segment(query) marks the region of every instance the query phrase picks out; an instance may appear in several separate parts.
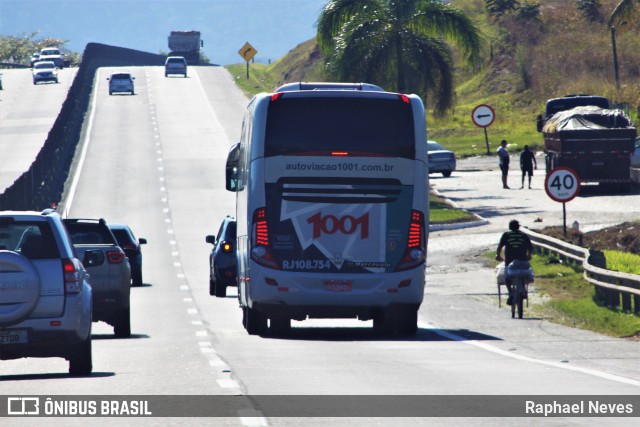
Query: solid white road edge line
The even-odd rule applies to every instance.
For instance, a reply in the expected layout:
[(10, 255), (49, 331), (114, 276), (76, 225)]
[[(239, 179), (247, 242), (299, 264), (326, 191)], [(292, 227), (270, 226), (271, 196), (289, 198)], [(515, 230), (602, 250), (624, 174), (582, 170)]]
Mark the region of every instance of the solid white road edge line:
[(640, 381), (611, 374), (587, 368), (569, 365), (568, 364), (537, 359), (503, 350), (488, 344), (474, 340), (470, 340), (452, 333), (439, 329), (435, 324), (419, 322), (419, 327), (425, 329), (431, 330), (438, 335), (453, 341), (458, 341), (504, 356), (528, 362), (536, 363), (557, 368), (579, 372), (609, 380), (615, 381), (635, 386), (640, 386)]

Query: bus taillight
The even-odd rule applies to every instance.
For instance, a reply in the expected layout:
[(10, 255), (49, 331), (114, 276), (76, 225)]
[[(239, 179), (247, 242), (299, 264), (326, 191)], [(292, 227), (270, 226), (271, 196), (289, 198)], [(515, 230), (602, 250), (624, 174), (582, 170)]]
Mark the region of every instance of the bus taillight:
[(417, 266), (425, 262), (426, 255), (425, 248), (425, 224), (423, 212), (412, 210), (406, 249), (403, 258), (396, 268), (396, 271), (406, 270)]
[(251, 251), (251, 257), (253, 260), (261, 265), (272, 268), (279, 268), (278, 264), (273, 257), (271, 248), (270, 246), (268, 225), (265, 208), (259, 208), (254, 212), (253, 219), (253, 228), (252, 232), (253, 242), (253, 247)]

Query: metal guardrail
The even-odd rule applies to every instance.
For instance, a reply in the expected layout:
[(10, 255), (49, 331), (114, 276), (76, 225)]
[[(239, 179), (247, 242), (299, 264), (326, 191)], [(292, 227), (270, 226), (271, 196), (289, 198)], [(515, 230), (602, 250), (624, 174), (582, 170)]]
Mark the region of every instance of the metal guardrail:
[(563, 259), (572, 261), (581, 265), (584, 272), (584, 279), (596, 287), (596, 295), (604, 304), (610, 307), (621, 307), (625, 311), (640, 314), (640, 275), (617, 272), (606, 269), (606, 262), (603, 252), (587, 249), (523, 228), (522, 231), (529, 236), (535, 249), (545, 253), (553, 252)]

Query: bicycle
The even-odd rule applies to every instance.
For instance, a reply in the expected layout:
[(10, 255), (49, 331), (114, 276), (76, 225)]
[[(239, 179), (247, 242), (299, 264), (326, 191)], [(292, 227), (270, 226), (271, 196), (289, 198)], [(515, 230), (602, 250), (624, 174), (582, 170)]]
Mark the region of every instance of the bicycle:
[(507, 268), (506, 273), (511, 282), (511, 286), (510, 293), (512, 318), (515, 318), (516, 308), (517, 310), (519, 319), (523, 319), (523, 312), (524, 300), (527, 299), (527, 307), (528, 305), (528, 284), (533, 281), (533, 271), (528, 261), (522, 260), (514, 260)]

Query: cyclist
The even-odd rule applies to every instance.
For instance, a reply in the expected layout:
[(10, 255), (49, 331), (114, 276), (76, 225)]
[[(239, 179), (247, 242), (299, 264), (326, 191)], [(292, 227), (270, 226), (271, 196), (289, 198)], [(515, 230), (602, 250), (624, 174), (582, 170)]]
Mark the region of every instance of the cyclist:
[[(528, 261), (531, 257), (533, 246), (528, 236), (518, 229), (521, 227), (517, 220), (511, 220), (509, 223), (509, 231), (503, 233), (498, 245), (496, 255), (496, 260), (505, 262), (505, 270), (513, 260), (523, 260)], [(507, 275), (506, 280), (506, 284), (508, 291), (509, 298), (508, 296), (507, 304), (511, 304), (511, 284)], [(505, 259), (502, 258), (502, 249), (505, 248)]]

